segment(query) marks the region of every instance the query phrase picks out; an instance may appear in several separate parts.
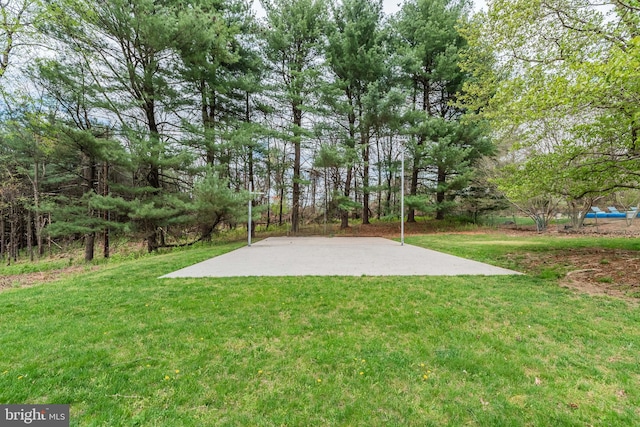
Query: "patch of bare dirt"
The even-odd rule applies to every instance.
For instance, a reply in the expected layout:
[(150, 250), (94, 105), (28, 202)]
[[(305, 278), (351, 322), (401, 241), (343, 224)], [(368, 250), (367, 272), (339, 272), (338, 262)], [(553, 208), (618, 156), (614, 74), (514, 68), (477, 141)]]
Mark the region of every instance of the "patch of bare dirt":
[[(544, 268), (550, 268), (557, 266), (568, 273), (559, 280), (560, 285), (585, 293), (595, 295), (606, 295), (632, 301), (636, 303), (640, 302), (640, 251), (634, 251), (610, 249), (590, 249), (574, 249), (570, 251), (552, 251), (541, 253), (530, 253), (524, 261), (520, 260), (530, 271), (540, 271)], [(630, 225), (623, 219), (598, 219), (597, 223), (593, 220), (587, 221), (581, 230), (571, 230), (562, 225), (552, 225), (543, 234), (566, 238), (586, 236), (601, 237), (617, 237), (640, 238), (640, 220), (634, 220)], [(509, 226), (502, 229), (508, 234), (517, 235), (527, 235), (538, 234), (534, 227), (517, 227)]]
[[(591, 295), (606, 295), (640, 303), (640, 251), (586, 248), (567, 251), (553, 251), (530, 253), (523, 259), (519, 259), (518, 263), (528, 271), (536, 273), (546, 269), (556, 269), (567, 274), (559, 280), (560, 285)], [(559, 238), (571, 238), (588, 236), (640, 238), (640, 219), (628, 225), (624, 219), (599, 219), (597, 224), (593, 221), (586, 222), (583, 228), (577, 231), (568, 229), (563, 225), (552, 225), (542, 233), (537, 232), (534, 226), (527, 227), (507, 225), (496, 228), (479, 228), (475, 230), (459, 231), (437, 229), (432, 223), (405, 223), (405, 235), (441, 232), (472, 235), (479, 234), (495, 234), (505, 236), (517, 236), (552, 235)], [(363, 236), (398, 237), (401, 229), (398, 224), (377, 223), (365, 226), (355, 226), (341, 233), (346, 235)]]
[(86, 267), (82, 266), (72, 266), (67, 268), (41, 272), (27, 273), (15, 275), (0, 276), (0, 292), (10, 288), (24, 288), (51, 282), (70, 275), (80, 273), (86, 271)]
[[(623, 237), (640, 237), (640, 219), (635, 220), (629, 225), (625, 219), (598, 219), (597, 223), (592, 219), (587, 219), (581, 229), (575, 230), (565, 224), (551, 224), (542, 234), (556, 234), (567, 237), (576, 236), (583, 236), (587, 235), (596, 236)], [(518, 227), (506, 225), (500, 228), (527, 233), (536, 232), (535, 226)]]
[(555, 269), (566, 273), (559, 281), (560, 285), (582, 292), (594, 295), (606, 295), (640, 302), (640, 252), (626, 250), (585, 248), (562, 251), (551, 251), (539, 253), (528, 253), (524, 259), (519, 259), (518, 263), (525, 266), (527, 271), (539, 272), (546, 268)]
[[(373, 224), (363, 225), (359, 224), (353, 225), (341, 231), (338, 226), (334, 226), (330, 233), (336, 235), (345, 236), (378, 237), (399, 238), (401, 233), (401, 227), (399, 223), (395, 222), (388, 223), (386, 222), (378, 222)], [(458, 232), (449, 225), (445, 224), (441, 226), (435, 221), (423, 222), (405, 223), (404, 228), (405, 235), (412, 235), (427, 234), (441, 232)], [(470, 231), (470, 233), (485, 233), (488, 231), (479, 227), (478, 231)]]

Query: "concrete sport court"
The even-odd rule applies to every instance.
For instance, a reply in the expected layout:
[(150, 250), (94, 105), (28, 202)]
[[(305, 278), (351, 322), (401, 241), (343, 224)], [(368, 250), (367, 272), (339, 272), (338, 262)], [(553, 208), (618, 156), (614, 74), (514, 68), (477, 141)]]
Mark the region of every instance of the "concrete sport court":
[(164, 278), (228, 277), (255, 276), (439, 276), (462, 275), (516, 275), (521, 273), (415, 246), (379, 237), (271, 237), (253, 244), (182, 269), (161, 277)]

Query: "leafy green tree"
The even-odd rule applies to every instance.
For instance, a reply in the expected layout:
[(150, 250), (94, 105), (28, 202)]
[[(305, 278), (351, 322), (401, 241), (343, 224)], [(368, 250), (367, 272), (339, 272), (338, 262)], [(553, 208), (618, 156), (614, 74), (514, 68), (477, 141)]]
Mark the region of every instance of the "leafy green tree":
[(518, 210), (534, 220), (538, 231), (545, 230), (550, 220), (556, 213), (560, 204), (561, 199), (535, 180), (530, 178), (530, 173), (529, 169), (533, 163), (527, 163), (523, 165), (512, 164), (501, 169), (501, 175), (495, 181), (498, 187)]
[[(491, 121), (498, 137), (507, 140), (517, 134), (518, 140), (512, 149), (536, 154), (523, 167), (532, 182), (543, 180), (552, 184), (563, 183), (562, 193), (571, 194), (571, 200), (589, 200), (620, 188), (638, 187), (640, 114), (637, 101), (639, 90), (639, 24), (637, 2), (569, 0), (510, 1), (496, 0), (490, 4), (487, 13), (479, 16), (468, 30), (467, 35), (471, 48), (464, 67), (476, 76), (468, 82), (469, 105)], [(548, 138), (550, 128), (554, 131), (553, 139)], [(554, 176), (564, 177), (555, 181)]]
[(264, 70), (263, 62), (257, 50), (258, 27), (250, 9), (251, 3), (243, 0), (227, 2), (204, 2), (198, 5), (201, 13), (180, 12), (178, 50), (183, 61), (178, 74), (193, 88), (198, 97), (195, 101), (200, 107), (201, 123), (198, 127), (189, 122), (186, 128), (195, 134), (195, 142), (188, 144), (201, 152), (207, 165), (213, 166), (232, 188), (255, 191), (256, 164), (254, 157), (265, 150), (260, 141), (265, 132), (256, 120), (257, 112), (262, 110), (257, 98), (263, 87), (261, 80)]
[(102, 172), (102, 163), (108, 161), (107, 148), (118, 147), (106, 138), (108, 133), (103, 130), (94, 129), (88, 130), (79, 130), (62, 123), (54, 123), (56, 135), (55, 146), (55, 152), (51, 156), (52, 167), (60, 172), (55, 177), (60, 189), (49, 192), (47, 210), (53, 221), (47, 228), (47, 233), (53, 237), (74, 235), (78, 234), (83, 235), (85, 246), (85, 261), (93, 261), (96, 236), (98, 232), (104, 231), (107, 226), (100, 211), (93, 209), (90, 203), (93, 196), (99, 193), (99, 185), (104, 185), (106, 177), (100, 177), (98, 172)]
[[(31, 253), (31, 238), (35, 235), (39, 257), (44, 254), (43, 238), (48, 234), (52, 216), (51, 208), (63, 193), (73, 194), (73, 203), (78, 202), (83, 192), (94, 183), (89, 180), (83, 182), (81, 177), (89, 175), (93, 165), (88, 159), (88, 151), (79, 152), (64, 140), (63, 130), (73, 131), (74, 127), (67, 127), (65, 122), (59, 118), (64, 114), (52, 95), (38, 100), (28, 97), (23, 105), (15, 104), (12, 112), (4, 116), (0, 127), (3, 149), (12, 160), (0, 163), (1, 168), (6, 170), (11, 181), (23, 183), (19, 188), (30, 190), (20, 196), (25, 211), (23, 228), (27, 231), (27, 244)], [(76, 134), (76, 142), (84, 147), (88, 147), (86, 135), (80, 136)], [(85, 216), (88, 209), (85, 202)], [(87, 247), (93, 249), (93, 242)], [(67, 196), (65, 204), (69, 201)]]
[(14, 153), (4, 144), (0, 144), (0, 163), (2, 166), (0, 172), (0, 260), (8, 260), (9, 264), (18, 257), (18, 227), (21, 201), (20, 203), (21, 195), (28, 194), (28, 189), (15, 170), (15, 160)]
[(344, 195), (336, 195), (339, 183), (335, 182), (331, 183), (329, 179), (331, 170), (335, 180), (339, 176), (339, 171), (345, 165), (344, 154), (342, 151), (343, 147), (333, 144), (321, 144), (315, 155), (313, 164), (315, 168), (322, 169), (323, 173), (324, 194), (324, 198), (323, 202), (324, 206), (324, 224), (332, 217), (331, 210), (339, 205), (338, 200), (342, 200)]
[(492, 157), (487, 156), (483, 158), (477, 163), (473, 178), (469, 184), (462, 192), (460, 196), (460, 206), (473, 221), (476, 224), (480, 222), (481, 217), (491, 213), (508, 209), (511, 205), (502, 192), (498, 190), (496, 183), (491, 179), (495, 177), (495, 166), (498, 156)]
[[(377, 172), (377, 215), (379, 219), (383, 215), (397, 216), (397, 210), (392, 204), (392, 195), (399, 193), (399, 182), (396, 178), (400, 171), (401, 163), (400, 156), (403, 145), (398, 143), (397, 136), (402, 133), (404, 123), (403, 112), (405, 108), (406, 97), (395, 79), (394, 73), (388, 72), (382, 79), (370, 85), (368, 92), (365, 98), (365, 103), (372, 126), (373, 136), (375, 140), (375, 160), (374, 165)], [(388, 56), (392, 58), (390, 46), (386, 42), (383, 47)], [(393, 64), (390, 60), (386, 65), (388, 71), (393, 69)]]
[[(44, 250), (42, 243), (44, 220), (42, 208), (45, 177), (51, 151), (50, 141), (46, 136), (47, 123), (41, 112), (36, 110), (33, 105), (14, 105), (13, 111), (3, 115), (0, 131), (1, 144), (0, 155), (0, 177), (1, 175), (0, 187), (3, 222), (8, 221), (10, 229), (8, 239), (5, 238), (5, 227), (0, 230), (3, 245), (8, 241), (9, 259), (16, 260), (21, 249), (28, 247), (29, 257), (33, 259), (31, 236), (35, 231), (38, 248), (38, 254), (42, 254)], [(27, 232), (28, 243), (24, 246), (24, 240), (20, 237)], [(32, 229), (35, 221), (35, 230)]]

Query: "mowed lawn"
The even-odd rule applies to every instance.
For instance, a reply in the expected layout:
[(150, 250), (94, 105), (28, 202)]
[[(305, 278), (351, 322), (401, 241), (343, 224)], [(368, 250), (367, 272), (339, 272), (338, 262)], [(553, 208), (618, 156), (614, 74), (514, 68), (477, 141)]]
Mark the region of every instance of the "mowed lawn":
[[(206, 247), (108, 265), (49, 284), (0, 292), (0, 403), (54, 403), (71, 405), (71, 426), (456, 426), (467, 425), (490, 426), (625, 426), (640, 425), (640, 310), (634, 302), (579, 294), (558, 286), (557, 280), (541, 275), (487, 277), (349, 277), (162, 279), (156, 277), (235, 248), (238, 244)], [(561, 244), (551, 240), (441, 235), (409, 238), (406, 242), (456, 253), (515, 269), (513, 253), (555, 247), (601, 244), (591, 239), (567, 239)], [(606, 239), (605, 245), (633, 246), (631, 239)]]

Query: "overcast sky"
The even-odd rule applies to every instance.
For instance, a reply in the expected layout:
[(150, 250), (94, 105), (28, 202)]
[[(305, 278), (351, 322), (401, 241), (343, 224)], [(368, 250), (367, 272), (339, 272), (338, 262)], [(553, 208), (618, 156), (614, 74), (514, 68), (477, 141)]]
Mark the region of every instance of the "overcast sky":
[[(403, 1), (401, 0), (383, 0), (383, 9), (386, 14), (392, 14), (397, 12), (400, 8), (400, 6)], [(474, 4), (474, 10), (479, 10), (485, 6), (486, 4), (485, 0), (472, 0)]]
[[(396, 13), (399, 9), (404, 0), (383, 0), (383, 10), (385, 14), (390, 15)], [(474, 10), (479, 10), (485, 7), (487, 1), (483, 0), (472, 0), (474, 3)], [(265, 16), (260, 4), (259, 0), (254, 0), (254, 6), (256, 9), (259, 17)]]

